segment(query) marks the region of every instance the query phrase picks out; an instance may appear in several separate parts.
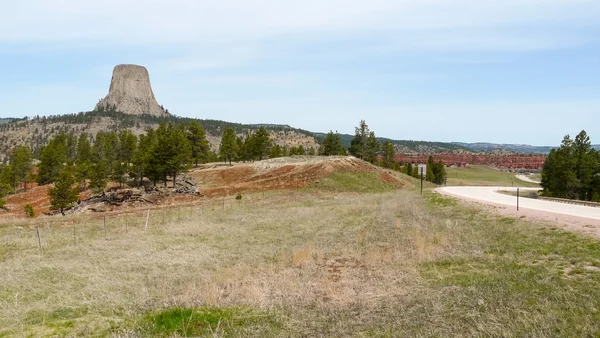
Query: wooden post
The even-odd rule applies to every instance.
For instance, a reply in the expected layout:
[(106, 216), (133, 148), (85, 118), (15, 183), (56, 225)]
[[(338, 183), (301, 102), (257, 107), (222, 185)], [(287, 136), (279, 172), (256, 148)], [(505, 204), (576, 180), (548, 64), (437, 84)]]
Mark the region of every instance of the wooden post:
[(145, 232), (147, 232), (147, 230), (149, 219), (150, 210), (148, 208), (147, 213), (147, 214), (145, 226)]
[(181, 207), (178, 207), (178, 221), (181, 221)]
[(76, 227), (74, 223), (73, 225), (73, 233), (74, 245), (76, 245)]
[(41, 243), (41, 239), (40, 235), (39, 226), (36, 226), (36, 228), (38, 240), (39, 249), (41, 254), (43, 254), (42, 244)]
[(517, 189), (517, 211), (519, 211), (519, 194), (520, 190), (519, 192), (519, 186)]
[(126, 235), (127, 233), (128, 235), (128, 223), (126, 219), (125, 224)]
[(104, 229), (105, 241), (107, 238), (107, 231), (106, 220), (106, 216), (104, 216)]

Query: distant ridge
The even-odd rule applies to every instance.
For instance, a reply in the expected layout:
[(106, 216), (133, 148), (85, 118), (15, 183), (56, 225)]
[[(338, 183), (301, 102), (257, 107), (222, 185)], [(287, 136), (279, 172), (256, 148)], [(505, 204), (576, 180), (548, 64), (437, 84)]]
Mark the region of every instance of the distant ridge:
[[(403, 140), (396, 140), (385, 138), (378, 138), (381, 143), (389, 140), (394, 144), (410, 152), (434, 153), (453, 152), (464, 150), (464, 151), (477, 152), (506, 151), (510, 151), (515, 153), (528, 154), (538, 154), (543, 155), (547, 154), (553, 149), (559, 146), (535, 146), (523, 144), (500, 144), (481, 142), (472, 143), (458, 142), (437, 142), (425, 141)], [(344, 146), (349, 147), (354, 135), (346, 134), (340, 134)], [(317, 132), (313, 135), (320, 141), (325, 137), (326, 133)], [(592, 145), (593, 149), (600, 150), (600, 145)]]

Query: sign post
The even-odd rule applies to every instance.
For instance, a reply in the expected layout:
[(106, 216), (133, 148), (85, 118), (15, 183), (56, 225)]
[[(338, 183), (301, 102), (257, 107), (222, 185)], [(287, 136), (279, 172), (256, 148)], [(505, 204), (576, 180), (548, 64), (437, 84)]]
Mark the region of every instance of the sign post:
[(427, 168), (426, 164), (419, 164), (418, 166), (418, 170), (421, 180), (421, 195), (423, 195), (423, 184), (424, 178), (426, 174), (427, 170)]

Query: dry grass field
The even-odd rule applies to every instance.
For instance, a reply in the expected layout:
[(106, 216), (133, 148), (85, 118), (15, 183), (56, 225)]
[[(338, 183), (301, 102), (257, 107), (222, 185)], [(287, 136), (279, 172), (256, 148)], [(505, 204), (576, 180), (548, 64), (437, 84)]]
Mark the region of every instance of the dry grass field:
[[(1, 224), (0, 234), (0, 336), (117, 336), (122, 337), (179, 336), (328, 337), (525, 336), (529, 337), (596, 336), (600, 333), (600, 296), (598, 292), (600, 242), (558, 229), (550, 224), (535, 224), (523, 219), (504, 218), (429, 192), (423, 197), (418, 194), (415, 181), (394, 173), (406, 187), (402, 189), (381, 179), (380, 173), (339, 171), (298, 190), (245, 193), (241, 200), (216, 198), (203, 201), (201, 206), (151, 210), (147, 229), (145, 212), (108, 216), (106, 229), (101, 215), (79, 215)], [(36, 226), (40, 226), (42, 253), (38, 246)]]

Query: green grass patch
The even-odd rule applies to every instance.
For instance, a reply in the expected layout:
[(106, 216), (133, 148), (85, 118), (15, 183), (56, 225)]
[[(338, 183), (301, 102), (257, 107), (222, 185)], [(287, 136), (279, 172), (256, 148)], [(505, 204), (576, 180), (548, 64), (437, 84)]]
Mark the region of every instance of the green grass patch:
[(333, 192), (347, 192), (370, 193), (377, 193), (390, 192), (396, 190), (395, 186), (382, 180), (379, 172), (357, 172), (345, 170), (341, 171), (337, 171), (323, 178), (317, 183), (312, 184), (307, 188), (310, 190), (317, 190)]
[(539, 187), (539, 185), (534, 183), (526, 182), (517, 179), (514, 173), (510, 173), (494, 168), (486, 166), (469, 166), (467, 167), (451, 167), (447, 168), (447, 185), (452, 186), (502, 186)]
[(455, 198), (443, 196), (439, 194), (435, 193), (430, 198), (430, 203), (435, 206), (441, 206), (443, 207), (454, 206), (457, 204), (457, 200)]
[(273, 316), (268, 314), (260, 314), (250, 309), (238, 308), (237, 307), (225, 308), (199, 307), (201, 308), (176, 308), (159, 311), (146, 314), (134, 329), (144, 336), (165, 337), (179, 336), (186, 337), (212, 336), (216, 335), (220, 336), (224, 335), (233, 336), (241, 334), (244, 332), (268, 332), (272, 334), (277, 331), (281, 326)]

